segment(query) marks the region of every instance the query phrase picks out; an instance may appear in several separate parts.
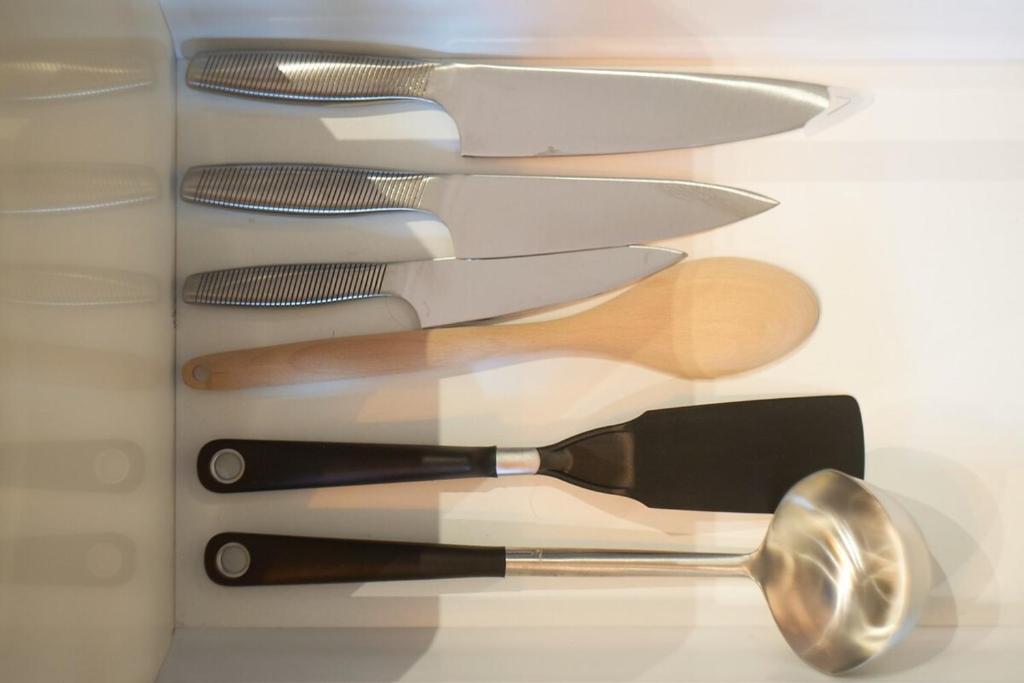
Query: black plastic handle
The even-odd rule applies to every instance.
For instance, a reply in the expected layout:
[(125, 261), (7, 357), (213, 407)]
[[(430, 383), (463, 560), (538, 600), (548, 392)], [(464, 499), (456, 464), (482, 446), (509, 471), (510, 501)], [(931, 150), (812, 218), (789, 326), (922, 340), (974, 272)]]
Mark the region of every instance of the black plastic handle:
[(209, 578), (220, 585), (239, 586), (358, 582), (477, 577), (503, 577), (505, 573), (505, 549), (498, 547), (450, 545), (324, 538), (225, 532), (212, 537), (206, 546), (204, 562)]
[(306, 488), (366, 484), (495, 476), (495, 447), (461, 447), (226, 439), (210, 441), (200, 451), (197, 462), (198, 477), (204, 486), (212, 491), (222, 493)]

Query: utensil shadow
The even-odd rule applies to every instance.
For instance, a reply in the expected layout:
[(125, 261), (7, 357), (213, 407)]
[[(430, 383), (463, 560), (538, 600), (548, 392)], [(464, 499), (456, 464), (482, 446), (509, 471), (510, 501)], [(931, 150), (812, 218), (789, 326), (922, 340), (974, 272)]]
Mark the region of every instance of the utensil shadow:
[[(932, 557), (932, 588), (916, 628), (897, 647), (855, 672), (855, 676), (885, 676), (907, 671), (935, 658), (949, 647), (958, 631), (962, 613), (985, 611), (987, 625), (998, 623), (999, 603), (979, 602), (986, 585), (994, 579), (994, 564), (976, 538), (992, 535), (991, 525), (998, 523), (991, 493), (983, 482), (966, 467), (939, 454), (899, 448), (884, 448), (870, 451), (868, 455), (868, 478), (886, 483), (891, 477), (894, 482), (888, 493), (900, 502), (917, 524), (929, 545)], [(892, 493), (899, 481), (927, 481), (933, 484), (925, 499)], [(973, 638), (982, 638), (993, 627), (979, 623), (975, 616), (971, 622)]]

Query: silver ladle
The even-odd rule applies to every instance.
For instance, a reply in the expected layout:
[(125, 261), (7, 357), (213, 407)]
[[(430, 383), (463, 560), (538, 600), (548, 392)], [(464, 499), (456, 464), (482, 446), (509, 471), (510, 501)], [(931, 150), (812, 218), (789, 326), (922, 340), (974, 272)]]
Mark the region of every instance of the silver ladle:
[(859, 480), (834, 470), (821, 470), (801, 480), (788, 491), (776, 509), (762, 545), (749, 554), (594, 552), (538, 550), (508, 551), (507, 575), (733, 575), (750, 577), (761, 587), (776, 623), (794, 652), (810, 665), (829, 674), (848, 672), (889, 649), (911, 630), (930, 589), (931, 559), (926, 545), (915, 524), (899, 505)]
[(897, 643), (914, 625), (931, 587), (931, 557), (918, 528), (898, 504), (861, 481), (834, 470), (821, 470), (801, 480), (787, 492), (777, 508), (761, 546), (749, 554), (725, 554), (557, 549), (514, 549), (310, 538), (234, 533), (218, 534), (207, 544), (206, 569), (213, 580), (226, 585), (249, 585), (489, 576), (747, 576), (760, 585), (778, 627), (794, 652), (810, 665), (829, 674), (845, 673), (871, 660)]

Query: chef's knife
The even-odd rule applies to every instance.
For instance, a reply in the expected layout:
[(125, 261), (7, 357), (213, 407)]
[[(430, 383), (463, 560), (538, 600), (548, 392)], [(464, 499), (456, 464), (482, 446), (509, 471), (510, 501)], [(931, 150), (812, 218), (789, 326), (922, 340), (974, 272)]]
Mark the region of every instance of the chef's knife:
[(337, 102), (405, 98), (434, 100), (454, 119), (460, 134), (462, 154), (469, 156), (523, 156), (613, 153), (691, 147), (754, 138), (800, 128), (830, 107), (831, 92), (827, 86), (782, 80), (709, 74), (566, 68), (535, 68), (426, 61), (387, 57), (361, 57), (325, 52), (260, 50), (202, 52), (191, 59), (185, 79), (191, 87), (231, 94), (307, 102)]
[(655, 180), (484, 175), (433, 175), (306, 164), (232, 164), (194, 167), (185, 174), (181, 187), (182, 198), (191, 202), (229, 208), (287, 214), (325, 216), (379, 211), (416, 210), (433, 213), (449, 228), (457, 258), (488, 258), (627, 245), (661, 240), (706, 230), (753, 216), (776, 205), (775, 200), (742, 190), (695, 182)]
[(859, 405), (851, 396), (822, 396), (723, 403), (649, 411), (631, 421), (578, 434), (553, 445), (537, 448), (465, 447), (223, 439), (212, 441), (201, 448), (197, 461), (198, 478), (208, 490), (225, 493), (477, 477), (542, 474), (594, 490), (633, 498), (648, 506), (659, 508), (771, 513), (791, 485), (817, 470), (833, 468), (861, 478), (864, 473), (864, 440)]
[(414, 307), (423, 328), (489, 318), (588, 297), (632, 283), (674, 264), (686, 254), (665, 248), (631, 246), (499, 259), (461, 259), (451, 258), (395, 263), (336, 263), (265, 265), (207, 272), (189, 276), (183, 287), (183, 300), (188, 303), (273, 307), (328, 303), (385, 296), (398, 296)]

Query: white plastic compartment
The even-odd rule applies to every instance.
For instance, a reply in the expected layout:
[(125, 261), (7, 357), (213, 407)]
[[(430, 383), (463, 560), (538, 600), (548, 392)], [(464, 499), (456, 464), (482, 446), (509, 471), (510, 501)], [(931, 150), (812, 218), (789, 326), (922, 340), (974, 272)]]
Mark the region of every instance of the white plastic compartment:
[[(781, 200), (778, 208), (739, 224), (669, 243), (696, 258), (726, 254), (758, 258), (789, 268), (810, 282), (821, 298), (822, 322), (807, 344), (779, 363), (726, 381), (691, 382), (608, 361), (566, 356), (505, 365), (497, 360), (462, 374), (443, 372), (236, 393), (201, 393), (176, 385), (174, 635), (160, 681), (823, 680), (788, 652), (754, 586), (742, 581), (490, 580), (244, 589), (218, 588), (202, 572), (201, 551), (210, 534), (230, 530), (488, 544), (743, 549), (758, 542), (767, 517), (659, 511), (547, 480), (467, 481), (221, 497), (204, 490), (193, 475), (199, 445), (220, 436), (529, 445), (630, 418), (650, 407), (841, 391), (858, 397), (865, 417), (869, 480), (900, 494), (929, 538), (942, 578), (920, 628), (891, 656), (864, 674), (878, 680), (936, 681), (1019, 680), (1024, 674), (1015, 652), (1024, 640), (1024, 596), (1019, 580), (1024, 550), (1012, 527), (1023, 516), (1020, 418), (1020, 278), (1014, 261), (1024, 245), (1015, 210), (1023, 186), (1024, 12), (1012, 1), (977, 3), (679, 2), (191, 2), (162, 2), (177, 63), (177, 174), (193, 164), (238, 161), (303, 161), (420, 170), (684, 178), (740, 186)], [(585, 158), (487, 160), (459, 158), (452, 121), (430, 105), (406, 102), (340, 107), (284, 106), (201, 94), (183, 87), (184, 58), (203, 47), (266, 44), (550, 64), (741, 73), (822, 82), (871, 92), (872, 106), (831, 128), (697, 150)], [(4, 644), (17, 680), (137, 680), (155, 669), (170, 629), (168, 407), (155, 402), (148, 410), (168, 417), (159, 426), (120, 416), (143, 405), (130, 391), (88, 392), (59, 384), (53, 389), (19, 357), (1, 366), (4, 432), (48, 439), (61, 415), (103, 414), (113, 432), (148, 440), (146, 480), (154, 495), (102, 499), (41, 492), (25, 477), (2, 489), (6, 538), (30, 537), (46, 519), (66, 531), (127, 528), (151, 565), (120, 588), (23, 588), (11, 579), (15, 560), (4, 559)], [(444, 255), (449, 247), (443, 227), (421, 215), (385, 230), (380, 219), (293, 221), (198, 208), (177, 203), (177, 278), (199, 270), (260, 262)], [(414, 319), (402, 305), (366, 302), (298, 311), (239, 311), (177, 306), (177, 364), (195, 354), (271, 342), (408, 327)], [(94, 25), (143, 35), (156, 6), (111, 0), (94, 24), (25, 6), (31, 28), (61, 25), (57, 38)], [(4, 265), (47, 255), (59, 239), (1, 216)], [(67, 318), (19, 323), (39, 312), (8, 306), (1, 321), (5, 338), (27, 324), (40, 338), (63, 333)], [(106, 621), (149, 646), (146, 670), (130, 645), (98, 647), (88, 624)], [(170, 267), (169, 225), (155, 214), (136, 220), (168, 241), (144, 247), (162, 268)], [(142, 324), (120, 316), (109, 324), (129, 348), (161, 351), (133, 337)], [(78, 241), (76, 253), (127, 253), (121, 233), (105, 243)], [(169, 295), (149, 326), (169, 325), (170, 278), (158, 268)], [(23, 150), (14, 116), (1, 143)], [(125, 117), (125, 132), (161, 118)], [(170, 377), (169, 326), (162, 338)], [(169, 155), (153, 166), (171, 176)]]
[(173, 629), (174, 209), (174, 93), (172, 45), (158, 4), (145, 0), (101, 0), (94, 2), (14, 0), (0, 3), (0, 681), (143, 681), (155, 678)]

